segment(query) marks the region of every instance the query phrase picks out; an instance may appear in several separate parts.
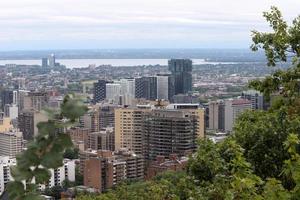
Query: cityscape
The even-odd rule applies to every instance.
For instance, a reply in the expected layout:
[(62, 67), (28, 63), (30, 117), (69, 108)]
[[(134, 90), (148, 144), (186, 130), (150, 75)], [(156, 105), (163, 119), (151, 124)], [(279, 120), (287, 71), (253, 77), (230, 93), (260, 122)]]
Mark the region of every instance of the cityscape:
[[(114, 48), (115, 43), (108, 37), (107, 41), (111, 42), (113, 49), (106, 46), (80, 48), (53, 48), (22, 48), (12, 43), (10, 48), (0, 50), (0, 199), (23, 200), (28, 199), (130, 200), (247, 199), (298, 199), (300, 192), (299, 120), (300, 112), (299, 74), (300, 64), (300, 27), (299, 6), (292, 23), (283, 19), (279, 8), (265, 2), (269, 9), (262, 14), (272, 29), (260, 33), (260, 21), (249, 28), (259, 28), (251, 34), (252, 41), (245, 48), (243, 39), (239, 45), (221, 43), (220, 48), (210, 47), (178, 46), (147, 46), (140, 37), (125, 48)], [(188, 24), (193, 29), (198, 22), (178, 19), (179, 23)], [(87, 24), (100, 23), (83, 17)], [(108, 18), (100, 24), (117, 23)], [(179, 36), (170, 34), (170, 38), (178, 36), (178, 45), (182, 43)], [(169, 38), (152, 39), (158, 43)], [(69, 44), (69, 39), (65, 39), (60, 45)], [(41, 44), (50, 42), (41, 38)], [(126, 15), (124, 21), (132, 19)], [(73, 24), (71, 16), (67, 21)], [(58, 35), (58, 43), (63, 36)], [(7, 38), (6, 46), (10, 44)]]

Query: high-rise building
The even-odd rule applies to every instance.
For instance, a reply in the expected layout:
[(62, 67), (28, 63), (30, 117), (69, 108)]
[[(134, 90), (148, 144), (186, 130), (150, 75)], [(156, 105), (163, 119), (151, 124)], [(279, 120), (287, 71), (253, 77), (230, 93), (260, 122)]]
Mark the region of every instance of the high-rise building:
[(121, 94), (123, 98), (123, 101), (122, 101), (124, 105), (132, 105), (132, 102), (135, 97), (135, 79), (131, 78), (126, 78), (128, 79), (122, 79), (120, 80), (121, 90)]
[(234, 124), (236, 120), (239, 116), (242, 113), (247, 110), (251, 110), (252, 108), (252, 102), (246, 99), (232, 99), (230, 100), (226, 100), (225, 103), (225, 131), (229, 132), (232, 131)]
[(56, 63), (55, 56), (55, 54), (51, 54), (48, 60), (49, 62), (49, 66), (51, 67), (55, 67)]
[(8, 156), (0, 156), (0, 196), (5, 190), (5, 188), (8, 182), (9, 182), (13, 179), (12, 178), (10, 171), (10, 167), (16, 165), (16, 159), (11, 158)]
[(84, 114), (81, 118), (82, 124), (84, 128), (90, 129), (91, 132), (98, 132), (100, 129), (99, 116), (99, 108), (97, 107), (93, 107), (88, 113)]
[(114, 151), (115, 149), (114, 128), (112, 127), (108, 127), (103, 129), (98, 132), (93, 132), (88, 134), (88, 148), (94, 150), (107, 150)]
[(48, 67), (48, 58), (42, 58), (42, 67)]
[(49, 181), (46, 186), (46, 187), (50, 188), (56, 186), (62, 186), (64, 182), (65, 181), (67, 180), (71, 182), (75, 182), (75, 169), (76, 167), (75, 160), (65, 159), (63, 161), (63, 166), (60, 167), (56, 169), (50, 169), (51, 177), (49, 180)]
[(144, 146), (144, 156), (146, 160), (154, 160), (158, 156), (162, 156), (169, 157), (170, 154), (176, 154), (179, 156), (183, 156), (188, 154), (192, 152), (196, 149), (196, 143), (198, 138), (204, 138), (204, 110), (200, 108), (198, 104), (170, 104), (166, 108), (162, 108), (155, 109), (150, 112), (144, 114), (142, 122), (143, 138)]
[(84, 171), (84, 185), (95, 189), (99, 192), (103, 192), (121, 182), (125, 180), (139, 180), (143, 178), (144, 174), (144, 161), (142, 157), (135, 154), (129, 151), (124, 150), (114, 153), (110, 151), (106, 151), (102, 150), (94, 153), (94, 157), (91, 157), (85, 160)]
[(1, 92), (1, 106), (2, 110), (4, 110), (4, 106), (7, 104), (12, 104), (14, 101), (14, 91), (10, 90), (5, 90)]
[(27, 140), (31, 140), (35, 136), (38, 134), (38, 130), (37, 125), (39, 122), (47, 121), (48, 119), (48, 117), (44, 114), (40, 112), (31, 110), (27, 110), (20, 113), (19, 112), (18, 121), (18, 127), (23, 134), (24, 139)]
[(115, 110), (115, 149), (117, 150), (123, 148), (125, 148), (137, 154), (143, 154), (143, 145), (142, 138), (143, 140), (142, 125), (142, 116), (144, 112), (150, 112), (150, 106), (139, 106), (141, 107), (125, 108), (119, 108)]
[(247, 90), (249, 91), (244, 91), (242, 94), (242, 98), (251, 101), (252, 109), (256, 110), (258, 109), (263, 110), (267, 110), (269, 108), (270, 104), (270, 103), (266, 101), (262, 93), (259, 92), (254, 90)]
[(4, 116), (10, 118), (12, 120), (16, 120), (18, 116), (18, 106), (15, 104), (6, 104), (4, 107)]
[(106, 84), (109, 83), (105, 80), (98, 80), (98, 82), (94, 83), (94, 100), (93, 98), (94, 103), (97, 103), (102, 101), (105, 100), (106, 96)]
[(6, 132), (11, 130), (13, 127), (11, 119), (7, 117), (6, 116), (5, 118), (3, 113), (0, 113), (0, 133), (2, 132)]
[(99, 129), (102, 129), (108, 127), (114, 127), (115, 123), (115, 109), (118, 108), (116, 105), (108, 104), (102, 104), (104, 105), (100, 105), (99, 110)]
[(113, 155), (111, 151), (107, 151), (103, 150), (102, 151), (94, 152), (95, 155), (85, 160), (84, 169), (84, 185), (90, 187), (97, 189), (100, 192), (102, 192), (126, 179), (126, 164), (124, 161), (118, 162), (113, 159)]
[(123, 102), (120, 102), (121, 92), (121, 85), (117, 83), (107, 83), (106, 86), (106, 99), (110, 102), (114, 103), (115, 104), (120, 104)]
[(135, 78), (135, 97), (138, 98), (143, 98), (149, 100), (156, 100), (157, 98), (157, 77), (153, 76), (151, 77), (145, 77)]
[(157, 75), (157, 99), (163, 99), (168, 100), (169, 98), (169, 75)]
[(185, 94), (191, 91), (192, 91), (192, 60), (188, 59), (172, 59), (168, 61), (169, 71), (171, 71), (172, 75), (174, 78), (174, 94)]
[(29, 92), (24, 98), (24, 108), (22, 109), (28, 110), (32, 110), (40, 111), (44, 108), (48, 106), (49, 100), (49, 96), (47, 92)]
[(14, 158), (19, 153), (23, 150), (23, 133), (15, 129), (12, 130), (0, 133), (0, 156), (9, 156), (10, 158)]
[(126, 180), (134, 180), (134, 181), (138, 180), (142, 180), (144, 177), (144, 159), (142, 155), (138, 155), (131, 151), (129, 151), (126, 149), (119, 149), (118, 151), (114, 152), (114, 156), (116, 156), (116, 159), (121, 161), (125, 161), (126, 165)]
[(74, 145), (81, 150), (86, 150), (88, 147), (88, 138), (90, 131), (90, 129), (86, 128), (77, 127), (73, 127), (67, 131), (67, 133), (70, 137)]
[(24, 110), (25, 102), (25, 98), (28, 94), (30, 91), (24, 90), (18, 90), (17, 104), (16, 102), (17, 106), (18, 104), (19, 112), (20, 112)]
[(209, 103), (209, 129), (221, 131), (224, 131), (225, 129), (225, 106), (224, 101), (214, 101)]

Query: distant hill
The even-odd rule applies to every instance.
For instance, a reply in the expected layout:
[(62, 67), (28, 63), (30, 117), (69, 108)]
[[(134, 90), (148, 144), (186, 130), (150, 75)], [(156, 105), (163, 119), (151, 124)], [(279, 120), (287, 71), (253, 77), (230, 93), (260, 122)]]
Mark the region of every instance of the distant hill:
[(0, 52), (0, 60), (19, 59), (40, 59), (48, 56), (52, 53), (55, 53), (57, 59), (63, 59), (159, 59), (180, 58), (203, 59), (214, 62), (245, 62), (264, 61), (264, 56), (262, 52), (252, 52), (248, 49), (97, 49), (93, 50), (52, 50), (30, 51), (12, 51)]

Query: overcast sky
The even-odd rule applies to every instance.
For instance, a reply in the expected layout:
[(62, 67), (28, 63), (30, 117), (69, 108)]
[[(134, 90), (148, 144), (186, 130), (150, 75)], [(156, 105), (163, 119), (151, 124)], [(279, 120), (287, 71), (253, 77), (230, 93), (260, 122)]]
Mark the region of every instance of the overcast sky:
[(250, 41), (250, 31), (254, 29), (267, 31), (268, 27), (262, 16), (262, 12), (268, 10), (271, 5), (277, 5), (281, 10), (285, 18), (290, 21), (300, 13), (300, 0), (0, 0), (0, 50), (49, 49), (86, 49), (119, 48), (248, 48)]

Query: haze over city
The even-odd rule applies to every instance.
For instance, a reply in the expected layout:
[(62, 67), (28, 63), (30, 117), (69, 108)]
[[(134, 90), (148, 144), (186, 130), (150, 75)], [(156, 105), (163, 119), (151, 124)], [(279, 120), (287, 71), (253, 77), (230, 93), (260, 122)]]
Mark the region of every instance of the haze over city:
[(230, 0), (212, 0), (208, 1), (198, 0), (112, 0), (108, 1), (90, 0), (13, 0), (6, 1), (2, 0), (0, 4), (1, 11), (0, 16), (1, 33), (0, 31), (0, 51), (15, 50), (70, 49), (136, 48), (248, 48), (250, 44), (250, 31), (254, 29), (268, 30), (268, 26), (262, 17), (262, 12), (268, 10), (273, 5), (280, 7), (285, 18), (290, 22), (299, 10), (300, 4), (299, 0), (254, 0), (250, 1)]

